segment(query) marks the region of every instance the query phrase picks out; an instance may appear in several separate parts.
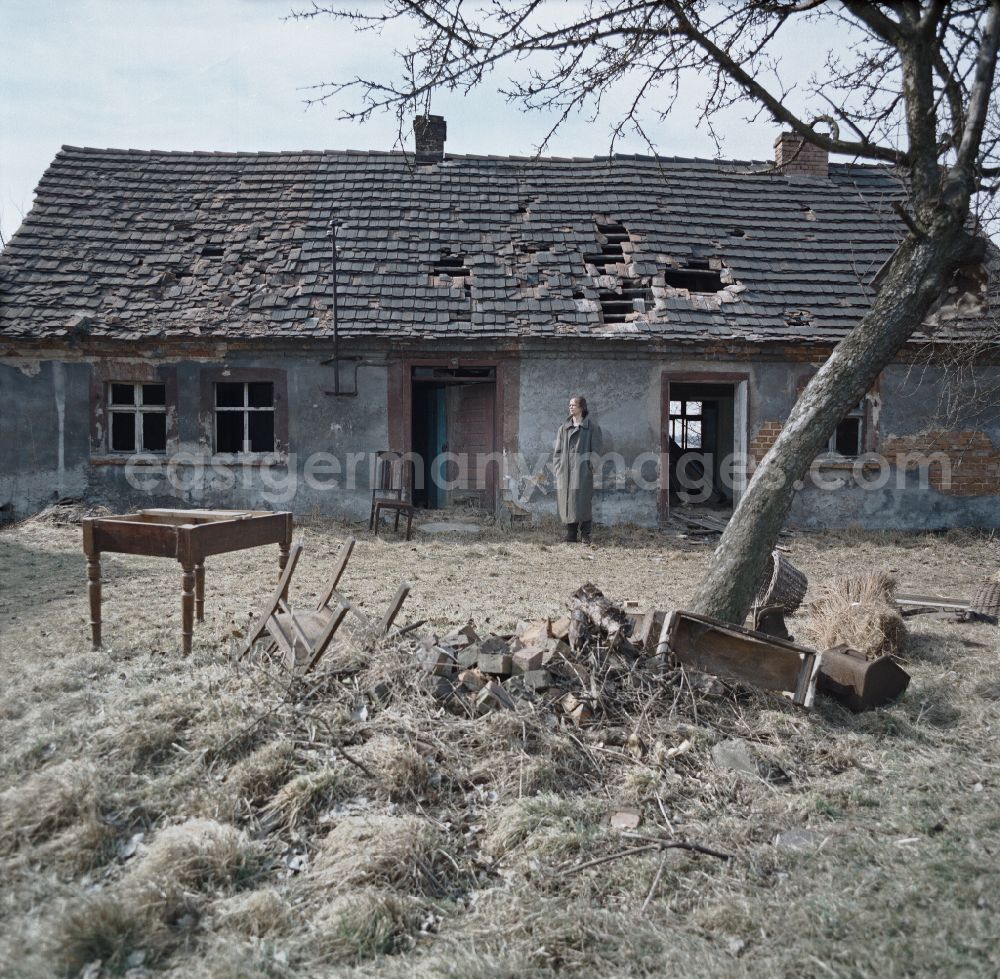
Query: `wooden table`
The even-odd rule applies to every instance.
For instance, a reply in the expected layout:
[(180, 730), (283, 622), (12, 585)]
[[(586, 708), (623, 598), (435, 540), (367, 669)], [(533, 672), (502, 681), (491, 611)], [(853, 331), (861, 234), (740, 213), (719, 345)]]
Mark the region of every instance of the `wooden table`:
[(101, 603), (102, 597), (101, 552), (112, 552), (174, 558), (180, 562), (182, 570), (182, 645), (185, 656), (191, 652), (194, 620), (204, 621), (204, 562), (207, 556), (275, 543), (279, 545), (279, 573), (287, 564), (293, 529), (293, 515), (289, 512), (201, 510), (145, 509), (128, 515), (83, 519), (83, 548), (87, 558), (91, 629), (94, 650), (101, 648)]

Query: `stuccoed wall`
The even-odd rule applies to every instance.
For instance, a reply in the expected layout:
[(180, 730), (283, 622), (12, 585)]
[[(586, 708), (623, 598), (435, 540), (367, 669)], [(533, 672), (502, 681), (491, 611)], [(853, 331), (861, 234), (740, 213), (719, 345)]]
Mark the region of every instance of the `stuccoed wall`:
[[(588, 399), (592, 420), (601, 425), (606, 449), (618, 452), (630, 468), (643, 453), (660, 453), (661, 377), (664, 372), (748, 373), (749, 443), (752, 452), (756, 430), (767, 421), (784, 423), (804, 380), (821, 362), (783, 362), (709, 361), (695, 357), (606, 356), (592, 357), (541, 354), (522, 360), (520, 371), (520, 472), (515, 465), (510, 487), (537, 516), (556, 516), (555, 493), (549, 462), (555, 431), (565, 417), (569, 396), (580, 393)], [(898, 473), (890, 455), (887, 479), (879, 488), (866, 488), (863, 483), (877, 483), (878, 470), (861, 470), (858, 479), (850, 467), (819, 467), (820, 482), (841, 484), (835, 489), (821, 489), (808, 480), (795, 497), (788, 524), (804, 528), (929, 529), (966, 526), (1000, 528), (1000, 479), (994, 491), (967, 495), (945, 492), (921, 482), (917, 471)], [(980, 432), (1000, 448), (1000, 410), (987, 398), (974, 398), (968, 390), (957, 399), (963, 408), (958, 418), (939, 418), (939, 407), (946, 395), (942, 370), (902, 365), (889, 368), (883, 376), (876, 415), (880, 446), (893, 446), (895, 436), (909, 436), (928, 451), (948, 450), (958, 459), (964, 450), (950, 448), (949, 433), (952, 429)], [(595, 519), (602, 523), (629, 522), (649, 527), (657, 524), (657, 492), (626, 479), (624, 486), (607, 483), (595, 495)], [(978, 371), (978, 390), (1000, 389), (1000, 370), (985, 367)], [(643, 467), (647, 479), (653, 478), (653, 465)]]
[[(1000, 422), (1000, 369), (985, 366), (977, 368), (975, 385), (965, 385), (958, 391), (953, 373), (922, 365), (893, 365), (882, 374), (878, 410), (878, 452), (883, 453), (887, 463), (883, 470), (825, 471), (823, 477), (842, 481), (842, 487), (825, 491), (807, 486), (797, 497), (791, 514), (793, 524), (812, 529), (828, 527), (857, 527), (865, 529), (932, 529), (956, 527), (1000, 528)], [(917, 451), (947, 456), (955, 479), (952, 490), (936, 487), (934, 478), (922, 478), (919, 469), (901, 470), (895, 463), (898, 451)], [(992, 475), (981, 484), (984, 492), (967, 493), (962, 486), (962, 473), (972, 465)], [(974, 433), (978, 437), (976, 446), (961, 445)], [(940, 472), (939, 463), (931, 461), (929, 473)]]
[[(0, 505), (12, 501), (18, 517), (26, 516), (63, 496), (81, 497), (117, 511), (160, 506), (291, 509), (297, 513), (367, 518), (371, 496), (368, 454), (387, 447), (386, 369), (383, 363), (358, 368), (358, 397), (335, 397), (323, 393), (333, 387), (332, 368), (319, 365), (328, 354), (235, 355), (219, 361), (161, 362), (177, 369), (177, 440), (155, 466), (110, 464), (106, 455), (92, 460), (90, 451), (91, 365), (87, 362), (0, 363)], [(208, 416), (201, 413), (201, 370), (228, 368), (234, 381), (246, 367), (286, 370), (288, 389), (288, 453), (277, 461), (236, 465), (211, 463)], [(353, 454), (364, 459), (356, 465), (356, 485), (348, 487), (345, 473), (329, 472), (331, 462), (326, 453), (343, 463)]]
[[(372, 353), (358, 372), (358, 397), (331, 397), (332, 369), (320, 364), (330, 351), (261, 354), (231, 353), (224, 358), (164, 362), (177, 368), (178, 405), (176, 449), (187, 462), (173, 468), (179, 486), (171, 486), (164, 473), (142, 467), (107, 464), (91, 457), (90, 431), (92, 366), (89, 362), (7, 357), (0, 365), (0, 506), (11, 501), (21, 518), (64, 496), (81, 497), (119, 511), (150, 506), (247, 507), (366, 519), (370, 505), (369, 454), (389, 445), (385, 354)], [(694, 356), (658, 356), (643, 352), (595, 355), (585, 350), (562, 354), (532, 349), (521, 355), (517, 403), (506, 408), (518, 412), (518, 453), (507, 455), (507, 489), (539, 519), (557, 513), (550, 465), (552, 441), (571, 394), (584, 394), (604, 435), (604, 450), (615, 455), (603, 487), (594, 495), (597, 522), (655, 526), (658, 520), (656, 483), (660, 446), (662, 372), (749, 373), (749, 444), (766, 423), (783, 423), (811, 364), (708, 360)], [(884, 486), (864, 489), (878, 474), (820, 469), (822, 478), (843, 481), (840, 489), (822, 490), (808, 484), (796, 494), (790, 524), (810, 528), (916, 529), (961, 526), (1000, 527), (1000, 478), (993, 491), (955, 493), (920, 485), (919, 471), (899, 474), (893, 466)], [(1000, 471), (1000, 410), (965, 393), (959, 418), (935, 417), (945, 391), (941, 370), (894, 366), (883, 377), (878, 408), (879, 445), (925, 445), (930, 450), (946, 449), (957, 460), (975, 457), (982, 472)], [(284, 369), (288, 386), (288, 457), (270, 465), (211, 465), (208, 417), (201, 415), (201, 370), (226, 367), (235, 381), (246, 368)], [(316, 453), (328, 453), (345, 465), (351, 454), (364, 460), (356, 466), (356, 484), (349, 488), (345, 474), (324, 471), (329, 459)], [(980, 388), (1000, 387), (1000, 370), (981, 369)], [(965, 448), (954, 431), (979, 433), (977, 447)]]
[(85, 495), (87, 491), (89, 455), (89, 366), (82, 364), (17, 358), (0, 363), (0, 506), (12, 503), (16, 517), (27, 516), (62, 497)]

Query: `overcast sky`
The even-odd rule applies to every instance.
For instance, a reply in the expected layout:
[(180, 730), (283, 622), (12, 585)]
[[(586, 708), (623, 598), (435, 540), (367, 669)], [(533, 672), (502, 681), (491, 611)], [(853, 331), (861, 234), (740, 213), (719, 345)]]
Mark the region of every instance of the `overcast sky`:
[[(0, 65), (0, 227), (8, 240), (31, 205), (35, 186), (61, 145), (183, 150), (392, 149), (398, 139), (395, 119), (381, 115), (362, 125), (337, 120), (339, 105), (304, 107), (307, 85), (361, 75), (386, 76), (393, 70), (392, 50), (406, 41), (400, 32), (361, 36), (325, 17), (305, 22), (283, 21), (291, 9), (310, 6), (308, 0), (0, 0), (0, 32), (5, 44)], [(523, 115), (486, 87), (468, 97), (437, 93), (431, 109), (448, 119), (448, 152), (530, 155), (552, 124), (547, 117)], [(651, 124), (649, 132), (664, 155), (712, 157), (716, 152), (707, 132), (694, 129), (694, 93), (666, 124)], [(749, 127), (737, 114), (720, 121), (729, 157), (770, 159), (777, 130), (769, 121)], [(572, 120), (546, 151), (554, 155), (598, 155), (609, 150), (608, 126)], [(785, 56), (788, 66), (807, 68), (822, 61), (818, 37), (805, 31), (794, 36)], [(617, 146), (620, 152), (648, 152), (638, 137)]]

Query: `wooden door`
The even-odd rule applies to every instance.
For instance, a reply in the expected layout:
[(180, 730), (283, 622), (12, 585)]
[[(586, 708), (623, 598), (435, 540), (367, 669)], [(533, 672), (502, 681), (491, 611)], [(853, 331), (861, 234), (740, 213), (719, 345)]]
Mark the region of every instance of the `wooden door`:
[(487, 457), (496, 452), (495, 431), (495, 412), (496, 390), (494, 381), (456, 385), (449, 387), (448, 408), (448, 451), (463, 457), (467, 462), (458, 468), (458, 473), (464, 473), (449, 494), (453, 502), (476, 497), (479, 506), (490, 511), (495, 510), (498, 464), (495, 459), (491, 464)]

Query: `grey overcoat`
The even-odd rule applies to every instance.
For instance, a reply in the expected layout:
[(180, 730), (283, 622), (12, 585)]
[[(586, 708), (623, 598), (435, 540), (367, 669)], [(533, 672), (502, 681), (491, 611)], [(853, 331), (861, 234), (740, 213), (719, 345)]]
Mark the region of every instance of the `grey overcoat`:
[(570, 418), (560, 426), (555, 440), (553, 466), (557, 479), (557, 495), (560, 520), (564, 523), (578, 523), (592, 520), (593, 479), (596, 463), (595, 456), (601, 452), (602, 436), (600, 428), (587, 417), (581, 420), (580, 427), (575, 427)]

